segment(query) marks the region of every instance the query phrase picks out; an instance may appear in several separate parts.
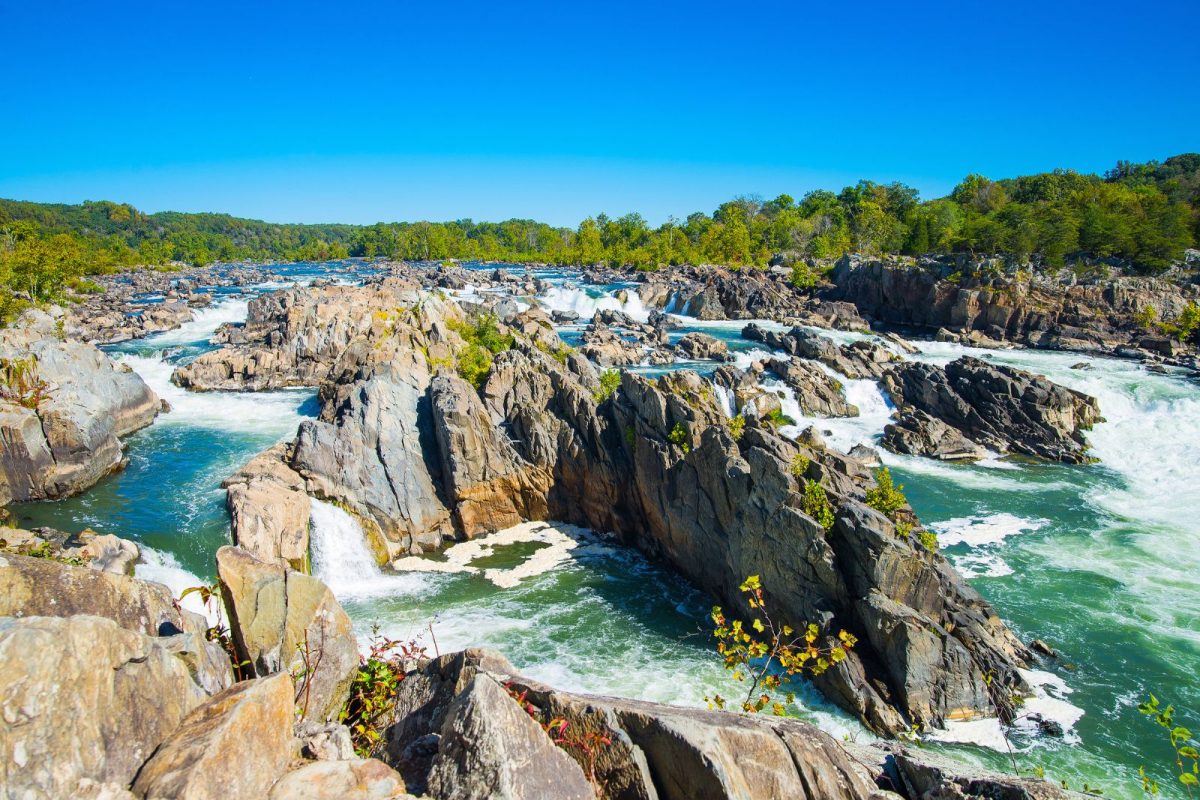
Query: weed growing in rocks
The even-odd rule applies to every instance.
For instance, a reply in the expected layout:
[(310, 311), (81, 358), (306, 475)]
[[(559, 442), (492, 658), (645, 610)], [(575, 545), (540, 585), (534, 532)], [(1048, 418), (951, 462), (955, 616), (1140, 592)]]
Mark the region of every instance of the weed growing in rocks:
[(806, 482), (802, 499), (802, 510), (826, 530), (832, 529), (835, 519), (834, 511), (823, 487), (815, 481), (810, 480)]
[(728, 420), (728, 428), (731, 435), (735, 441), (739, 441), (744, 433), (746, 422), (744, 415), (739, 414)]
[(515, 339), (510, 335), (501, 333), (497, 318), (493, 315), (483, 315), (475, 323), (459, 322), (454, 320), (448, 321), (447, 325), (464, 339), (465, 345), (457, 355), (457, 371), (462, 378), (472, 384), (477, 390), (481, 389), (491, 369), (493, 356), (512, 348)]
[(683, 423), (677, 423), (667, 436), (669, 442), (680, 447), (685, 454), (690, 452), (691, 447), (688, 432)]
[(527, 700), (528, 690), (519, 690), (511, 683), (505, 683), (505, 689), (518, 703), (534, 721), (538, 723), (557, 746), (565, 750), (580, 765), (598, 797), (604, 797), (603, 788), (596, 775), (596, 765), (598, 758), (604, 749), (612, 744), (612, 736), (593, 730), (578, 731), (572, 727), (567, 719), (558, 717), (543, 721), (543, 712)]
[(613, 369), (609, 369), (602, 372), (599, 377), (599, 388), (594, 391), (593, 395), (597, 403), (602, 403), (614, 394), (620, 386), (621, 380), (619, 371)]
[(382, 635), (378, 625), (373, 625), (368, 653), (360, 656), (360, 664), (352, 682), (349, 698), (338, 719), (349, 728), (355, 751), (360, 757), (369, 757), (382, 738), (382, 729), (390, 712), (394, 707), (401, 683), (405, 677), (408, 663), (419, 659), (428, 658), (426, 648), (415, 639), (405, 642), (390, 639)]
[[(758, 575), (747, 578), (739, 587), (751, 609), (758, 614), (748, 625), (740, 620), (728, 620), (720, 606), (713, 607), (711, 614), (718, 651), (724, 659), (724, 665), (737, 681), (748, 682), (747, 695), (740, 705), (743, 711), (751, 713), (759, 712), (770, 706), (775, 715), (784, 716), (786, 704), (794, 702), (794, 694), (790, 691), (777, 695), (785, 680), (801, 674), (818, 675), (846, 658), (847, 651), (857, 643), (857, 638), (842, 629), (835, 640), (820, 645), (821, 632), (816, 624), (808, 624), (800, 634), (787, 625), (776, 623), (766, 610), (763, 589)], [(728, 701), (718, 694), (704, 698), (711, 708), (725, 709)]]
[(256, 676), (249, 660), (239, 661), (230, 629), (224, 622), (224, 608), (219, 583), (186, 588), (180, 595), (180, 600), (192, 594), (197, 594), (206, 608), (215, 609), (217, 622), (206, 630), (206, 639), (216, 643), (224, 650), (230, 661), (236, 681), (250, 680)]
[(48, 386), (38, 375), (36, 357), (31, 356), (27, 358), (0, 359), (0, 399), (15, 403), (27, 409), (36, 409), (41, 402), (49, 397)]

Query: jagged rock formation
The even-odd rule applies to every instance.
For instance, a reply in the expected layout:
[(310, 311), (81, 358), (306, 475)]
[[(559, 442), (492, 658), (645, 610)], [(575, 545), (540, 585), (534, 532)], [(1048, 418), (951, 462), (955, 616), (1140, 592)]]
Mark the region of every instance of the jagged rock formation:
[(820, 362), (851, 379), (877, 379), (882, 376), (890, 364), (901, 359), (883, 346), (861, 339), (848, 345), (839, 345), (831, 339), (804, 328), (796, 327), (785, 333), (778, 333), (764, 329), (753, 322), (742, 330), (743, 338), (762, 342), (772, 348), (783, 350), (792, 355)]
[(302, 718), (320, 721), (336, 720), (358, 663), (357, 647), (350, 620), (327, 587), (317, 579), (274, 563), (261, 561), (241, 548), (226, 546), (217, 551), (217, 568), (238, 656), (257, 675), (266, 677), (282, 670), (301, 675), (296, 693)]
[[(902, 414), (900, 422), (886, 429), (883, 444), (896, 451), (945, 458), (967, 457), (975, 444), (1003, 453), (1013, 452), (1071, 463), (1085, 463), (1087, 443), (1083, 433), (1101, 419), (1096, 399), (1066, 388), (1037, 375), (1006, 366), (993, 365), (972, 357), (963, 357), (943, 367), (911, 361), (894, 367), (882, 382)], [(951, 427), (961, 435), (957, 437), (944, 427)], [(933, 424), (939, 419), (945, 426)]]
[(685, 335), (676, 343), (675, 350), (680, 357), (693, 360), (706, 360), (727, 361), (731, 360), (728, 345), (724, 342), (711, 336), (701, 333), (693, 332)]
[(322, 382), (352, 342), (370, 334), (379, 339), (417, 302), (417, 284), (398, 278), (390, 278), (362, 287), (331, 285), (274, 292), (250, 300), (246, 322), (235, 337), (238, 343), (205, 354), (176, 370), (171, 379), (178, 385), (196, 391), (223, 390), (259, 391), (294, 386), (314, 386)]
[(13, 327), (0, 330), (0, 506), (14, 501), (64, 497), (84, 490), (125, 463), (120, 438), (151, 423), (161, 409), (161, 401), (133, 371), (116, 364), (94, 346), (63, 338), (56, 320), (42, 311), (28, 311)]
[(771, 359), (765, 366), (792, 389), (802, 411), (807, 414), (823, 417), (853, 417), (859, 414), (858, 408), (846, 401), (842, 384), (811, 362), (795, 357), (788, 359)]
[(853, 303), (864, 316), (882, 323), (937, 331), (939, 327), (960, 332), (978, 331), (995, 340), (1004, 340), (1041, 348), (1115, 352), (1120, 348), (1142, 346), (1143, 340), (1161, 338), (1144, 330), (1135, 320), (1135, 315), (1152, 305), (1164, 319), (1175, 318), (1189, 302), (1200, 299), (1198, 289), (1157, 279), (1124, 277), (1087, 283), (1059, 282), (1044, 277), (1023, 281), (1006, 278), (950, 281), (945, 278), (973, 265), (950, 260), (867, 259), (847, 255), (838, 262), (831, 276), (835, 287), (826, 294), (829, 299)]
[[(711, 384), (690, 372), (675, 372), (654, 381), (623, 373), (619, 391), (602, 402), (595, 368), (579, 354), (554, 350), (549, 320), (537, 310), (514, 317), (512, 349), (497, 354), (478, 396), (461, 379), (431, 376), (435, 347), (460, 347), (444, 322), (458, 312), (449, 305), (432, 305), (401, 323), (387, 338), (350, 345), (322, 389), (322, 420), (303, 423), (294, 446), (291, 467), (304, 478), (308, 491), (340, 502), (359, 516), (381, 560), (423, 551), (446, 541), (508, 526), (522, 517), (556, 519), (617, 533), (630, 543), (664, 560), (730, 607), (740, 607), (739, 583), (749, 574), (762, 574), (775, 609), (788, 620), (851, 630), (862, 642), (849, 659), (821, 678), (829, 696), (878, 731), (893, 732), (949, 719), (1007, 711), (1001, 695), (1026, 689), (1016, 669), (1025, 664), (1026, 652), (983, 600), (945, 562), (863, 503), (873, 479), (857, 461), (817, 446), (792, 443), (755, 419), (735, 442)], [(807, 483), (819, 482), (834, 508), (836, 521), (828, 531), (801, 509)], [(882, 348), (837, 348), (834, 363), (852, 363), (860, 373), (887, 364), (892, 354)], [(799, 347), (812, 339), (792, 332), (785, 337)], [(807, 459), (808, 471), (795, 475), (791, 465)]]

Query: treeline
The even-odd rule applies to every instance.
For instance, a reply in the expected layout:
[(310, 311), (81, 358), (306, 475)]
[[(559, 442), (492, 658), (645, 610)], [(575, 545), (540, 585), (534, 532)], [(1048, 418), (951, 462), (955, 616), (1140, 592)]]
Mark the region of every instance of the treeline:
[(742, 197), (723, 204), (711, 214), (700, 212), (653, 227), (637, 212), (613, 219), (603, 214), (585, 220), (572, 230), (530, 220), (379, 223), (372, 226), (275, 224), (218, 214), (144, 213), (129, 205), (104, 201), (67, 205), (0, 200), (0, 303), (46, 300), (85, 275), (128, 266), (244, 260), (328, 260), (354, 256), (412, 260), (461, 259), (540, 261), (549, 263), (631, 265), (646, 269), (673, 264), (765, 265), (772, 260), (834, 259), (848, 252), (866, 253), (1000, 255), (1014, 262), (1054, 268), (1083, 258), (1107, 260), (1147, 273), (1158, 273), (1181, 259), (1185, 250), (1200, 240), (1200, 154), (1187, 154), (1144, 164), (1121, 163), (1102, 176), (1063, 170), (999, 181), (971, 174), (946, 197), (922, 202), (913, 187), (864, 181), (835, 193), (818, 189), (797, 200), (785, 194), (769, 201)]

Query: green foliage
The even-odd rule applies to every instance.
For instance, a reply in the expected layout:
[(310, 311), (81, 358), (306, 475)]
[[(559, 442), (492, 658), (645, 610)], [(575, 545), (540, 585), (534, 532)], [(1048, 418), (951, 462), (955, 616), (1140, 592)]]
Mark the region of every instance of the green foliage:
[(494, 315), (482, 315), (474, 323), (450, 320), (447, 325), (462, 337), (465, 343), (456, 355), (456, 369), (461, 378), (469, 382), (478, 391), (482, 388), (490, 372), (494, 355), (509, 349), (513, 346), (514, 339), (511, 335), (501, 333), (497, 319)]
[(895, 522), (898, 512), (906, 507), (907, 501), (903, 493), (903, 485), (895, 484), (888, 468), (884, 467), (875, 471), (876, 485), (866, 492), (866, 504), (879, 511)]
[(406, 676), (405, 662), (426, 657), (426, 649), (415, 640), (403, 642), (382, 636), (378, 625), (373, 625), (368, 653), (360, 656), (360, 663), (351, 684), (349, 698), (339, 715), (339, 721), (349, 727), (356, 754), (364, 758), (370, 757), (379, 745), (390, 711), (394, 708), (401, 683)]
[(735, 441), (739, 441), (744, 434), (746, 423), (746, 418), (741, 413), (729, 419), (728, 423), (728, 429), (732, 437)]
[(1181, 342), (1185, 342), (1191, 339), (1200, 327), (1200, 307), (1195, 302), (1190, 302), (1172, 323), (1159, 323), (1158, 327), (1161, 332), (1176, 339)]
[(1157, 309), (1152, 304), (1148, 304), (1135, 314), (1134, 319), (1137, 325), (1144, 330), (1151, 330), (1157, 325), (1158, 315)]
[(43, 541), (38, 544), (20, 553), (29, 557), (55, 561), (63, 564), (75, 566), (84, 566), (86, 562), (82, 559), (74, 556), (67, 556), (62, 554), (61, 550), (48, 541)]
[[(917, 539), (929, 552), (934, 553), (938, 551), (939, 545), (936, 533), (926, 529), (917, 530)], [(901, 523), (897, 523), (897, 532), (900, 533), (900, 529)], [(908, 531), (911, 531), (911, 524), (909, 524)]]
[(37, 374), (37, 363), (35, 355), (26, 358), (0, 359), (0, 399), (17, 404), (28, 409), (36, 409), (41, 402), (49, 397), (48, 385)]
[(568, 753), (580, 765), (592, 786), (597, 798), (606, 797), (605, 793), (596, 774), (597, 760), (612, 743), (612, 735), (588, 728), (576, 731), (565, 717), (550, 717), (528, 700), (528, 689), (519, 689), (511, 681), (504, 685), (507, 692), (546, 733), (556, 745)]
[(187, 588), (182, 591), (179, 598), (181, 600), (192, 594), (197, 594), (203, 604), (211, 611), (215, 611), (215, 623), (206, 630), (207, 640), (218, 644), (229, 658), (235, 680), (240, 681), (252, 679), (256, 676), (249, 660), (239, 661), (231, 632), (224, 620), (225, 609), (219, 583), (209, 585), (203, 585)]
[(797, 453), (792, 459), (790, 466), (791, 474), (796, 477), (800, 477), (805, 474), (812, 460), (802, 453)]
[[(1174, 764), (1179, 782), (1183, 785), (1190, 797), (1194, 797), (1196, 788), (1200, 785), (1200, 750), (1190, 730), (1175, 723), (1173, 706), (1169, 705), (1164, 709), (1154, 695), (1150, 695), (1149, 699), (1138, 706), (1139, 712), (1152, 719), (1161, 727), (1168, 731), (1168, 739), (1173, 755)], [(1158, 783), (1149, 777), (1142, 767), (1139, 772), (1144, 790), (1149, 794), (1158, 794)]]
[(826, 530), (832, 529), (835, 521), (834, 511), (824, 489), (817, 481), (810, 480), (805, 483), (801, 506), (805, 514), (812, 518)]
[(804, 291), (810, 291), (818, 285), (820, 279), (819, 274), (806, 264), (802, 262), (796, 262), (792, 267), (790, 282), (794, 288)]
[(778, 409), (773, 409), (761, 417), (762, 421), (774, 428), (796, 424), (795, 420)]
[(690, 452), (691, 448), (690, 437), (687, 429), (681, 421), (672, 428), (667, 437), (669, 442), (681, 448), (685, 454)]
[[(728, 620), (720, 606), (713, 608), (711, 614), (717, 651), (723, 658), (725, 667), (736, 680), (749, 683), (747, 693), (740, 707), (747, 713), (761, 712), (769, 706), (776, 716), (784, 715), (787, 704), (794, 701), (794, 693), (782, 691), (785, 681), (804, 673), (815, 677), (845, 659), (848, 651), (857, 643), (856, 637), (843, 630), (835, 638), (820, 644), (821, 632), (817, 625), (808, 623), (800, 634), (785, 624), (777, 624), (768, 612), (759, 576), (755, 575), (748, 578), (738, 587), (756, 615), (748, 625), (740, 620)], [(704, 698), (711, 708), (726, 709), (727, 700), (717, 694)]]
[(621, 380), (620, 371), (613, 369), (603, 370), (599, 377), (599, 388), (595, 390), (593, 394), (596, 401), (599, 403), (603, 402), (613, 395), (620, 386)]

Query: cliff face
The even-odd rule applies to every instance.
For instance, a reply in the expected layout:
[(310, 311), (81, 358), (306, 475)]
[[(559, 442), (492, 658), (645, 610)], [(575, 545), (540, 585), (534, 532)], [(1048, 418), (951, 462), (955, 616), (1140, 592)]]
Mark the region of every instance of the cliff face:
[(1152, 305), (1163, 319), (1177, 318), (1190, 301), (1200, 300), (1200, 291), (1159, 279), (1123, 277), (1092, 283), (1063, 284), (1039, 277), (1026, 282), (1003, 278), (989, 281), (945, 279), (956, 270), (952, 263), (930, 262), (919, 266), (910, 262), (847, 256), (838, 261), (831, 275), (834, 286), (824, 294), (831, 300), (852, 303), (865, 318), (889, 325), (966, 333), (979, 332), (995, 340), (1010, 341), (1034, 347), (1088, 351), (1115, 351), (1121, 347), (1144, 348), (1156, 353), (1169, 346), (1160, 335), (1145, 331), (1135, 320), (1135, 315)]

